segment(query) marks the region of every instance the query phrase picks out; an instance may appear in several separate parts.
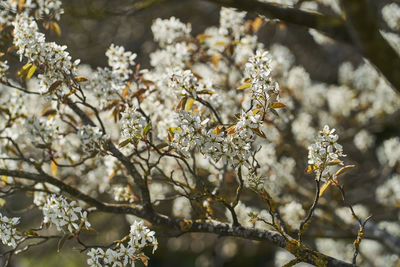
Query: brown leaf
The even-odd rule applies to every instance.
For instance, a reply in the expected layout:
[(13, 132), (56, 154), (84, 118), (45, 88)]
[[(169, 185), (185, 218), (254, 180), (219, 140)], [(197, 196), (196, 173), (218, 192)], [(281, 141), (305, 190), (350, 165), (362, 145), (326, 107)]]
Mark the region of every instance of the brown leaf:
[(49, 87), (49, 88), (47, 92), (49, 94), (50, 94), (56, 90), (63, 82), (64, 81), (59, 80), (55, 82)]
[(272, 103), (269, 107), (272, 108), (281, 108), (286, 107), (286, 105), (280, 102), (276, 102)]
[(252, 22), (251, 26), (254, 33), (258, 32), (259, 28), (262, 26), (263, 20), (262, 18), (258, 17)]

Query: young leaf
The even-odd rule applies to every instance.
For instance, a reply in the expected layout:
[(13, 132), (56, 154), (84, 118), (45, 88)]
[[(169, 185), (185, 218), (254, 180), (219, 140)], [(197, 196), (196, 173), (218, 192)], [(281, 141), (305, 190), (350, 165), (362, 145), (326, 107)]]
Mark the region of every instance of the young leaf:
[(195, 100), (193, 98), (189, 98), (186, 102), (186, 105), (185, 110), (188, 111), (191, 109)]
[(323, 194), (328, 188), (331, 184), (332, 182), (332, 180), (327, 181), (323, 186), (322, 186), (320, 190), (319, 196), (320, 198)]
[(56, 176), (58, 171), (58, 167), (56, 163), (57, 163), (56, 159), (53, 159), (53, 160), (50, 165), (51, 172), (53, 176)]
[(286, 107), (286, 105), (280, 102), (276, 102), (272, 103), (269, 107), (272, 108), (281, 108)]
[(349, 170), (355, 167), (355, 165), (349, 165), (345, 166), (340, 169), (336, 172), (335, 176), (338, 177), (342, 175)]
[(37, 68), (37, 66), (33, 65), (32, 65), (27, 72), (26, 77), (27, 81), (28, 80), (32, 77), (35, 72)]
[(237, 90), (243, 90), (248, 88), (251, 87), (251, 83), (244, 83), (244, 84), (237, 88)]
[(53, 21), (51, 25), (52, 31), (53, 29), (55, 33), (59, 36), (61, 36), (61, 29), (57, 22), (55, 22)]
[(119, 145), (119, 148), (121, 148), (127, 145), (131, 142), (131, 139), (127, 139), (125, 140), (120, 143), (119, 143), (118, 147)]

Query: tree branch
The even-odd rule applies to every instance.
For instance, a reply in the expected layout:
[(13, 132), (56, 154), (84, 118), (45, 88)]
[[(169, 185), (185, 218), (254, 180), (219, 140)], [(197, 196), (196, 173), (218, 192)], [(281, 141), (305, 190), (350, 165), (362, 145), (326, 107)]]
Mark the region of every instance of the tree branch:
[(131, 214), (147, 220), (152, 223), (158, 225), (165, 226), (170, 228), (177, 229), (183, 233), (190, 232), (196, 232), (211, 233), (226, 236), (238, 237), (253, 240), (268, 241), (278, 246), (286, 249), (302, 261), (319, 266), (346, 267), (355, 266), (355, 265), (341, 261), (313, 250), (307, 247), (295, 239), (285, 239), (282, 235), (277, 232), (266, 230), (261, 230), (253, 228), (238, 227), (234, 227), (229, 224), (211, 220), (201, 221), (203, 220), (189, 220), (170, 218), (167, 216), (157, 213), (152, 210), (146, 209), (132, 205), (123, 205), (105, 204), (85, 194), (74, 188), (51, 176), (44, 173), (39, 174), (15, 170), (0, 169), (0, 175), (16, 177), (41, 182), (46, 182), (58, 187), (63, 191), (80, 200), (95, 207), (88, 210), (94, 211), (96, 210), (109, 213), (124, 214)]
[(285, 23), (297, 25), (315, 29), (336, 40), (351, 44), (351, 39), (346, 29), (343, 19), (337, 16), (324, 15), (316, 12), (305, 11), (291, 7), (286, 7), (270, 3), (263, 3), (256, 0), (206, 0), (208, 1), (225, 6), (232, 7), (266, 16), (270, 18), (275, 18), (284, 21)]
[(378, 25), (378, 21), (373, 11), (370, 7), (367, 0), (358, 0), (346, 1), (347, 0), (341, 2), (346, 18), (346, 26), (355, 46), (360, 50), (362, 54), (374, 64), (399, 93), (400, 91), (400, 58), (399, 56), (383, 37), (380, 33)]

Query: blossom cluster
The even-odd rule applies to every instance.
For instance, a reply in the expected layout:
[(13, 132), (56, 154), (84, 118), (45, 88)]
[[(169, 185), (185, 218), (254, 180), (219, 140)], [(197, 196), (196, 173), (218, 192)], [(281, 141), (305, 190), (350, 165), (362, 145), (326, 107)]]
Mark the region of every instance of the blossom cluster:
[(9, 67), (7, 63), (7, 61), (0, 61), (0, 80), (4, 80), (6, 77), (6, 72), (8, 71)]
[(83, 146), (83, 150), (87, 152), (97, 152), (103, 150), (104, 145), (107, 140), (109, 137), (108, 135), (103, 133), (99, 127), (87, 125), (84, 125), (79, 127), (77, 132), (77, 136), (81, 141)]
[(308, 164), (314, 167), (311, 168), (319, 174), (324, 174), (320, 172), (326, 169), (327, 165), (333, 165), (341, 163), (340, 158), (345, 156), (343, 153), (343, 149), (341, 145), (337, 143), (339, 136), (335, 133), (335, 129), (331, 129), (326, 124), (323, 129), (324, 130), (319, 131), (318, 135), (314, 143), (308, 147), (309, 152), (308, 155)]
[(178, 151), (188, 156), (193, 148), (198, 148), (202, 154), (208, 156), (216, 162), (220, 160), (231, 162), (234, 166), (245, 165), (249, 165), (246, 161), (251, 155), (251, 145), (255, 138), (261, 124), (260, 115), (255, 114), (251, 111), (247, 113), (242, 112), (236, 124), (233, 125), (228, 133), (224, 133), (220, 127), (207, 130), (206, 126), (209, 122), (209, 119), (201, 120), (199, 113), (193, 114), (186, 111), (179, 111), (178, 115), (180, 123), (179, 128), (174, 131), (173, 141), (172, 145), (178, 149)]
[(0, 215), (0, 234), (1, 240), (4, 245), (10, 246), (14, 248), (16, 247), (17, 243), (16, 243), (21, 237), (17, 232), (16, 228), (15, 228), (19, 223), (20, 218), (17, 217), (9, 218), (1, 214)]
[[(28, 14), (32, 13), (35, 8), (37, 14), (40, 19), (44, 17), (52, 19), (59, 20), (64, 11), (61, 6), (62, 4), (61, 0), (32, 0), (20, 2), (13, 0), (2, 0), (0, 4), (0, 26), (5, 27), (10, 26), (14, 20), (17, 12)], [(20, 4), (23, 10), (18, 10), (19, 8)]]
[(114, 200), (120, 202), (124, 201), (133, 202), (133, 199), (134, 197), (131, 191), (128, 186), (124, 186), (118, 185), (119, 186), (114, 186), (113, 189)]
[(109, 248), (105, 251), (101, 248), (91, 248), (87, 254), (89, 258), (88, 258), (87, 262), (89, 266), (93, 267), (110, 266), (126, 266), (130, 265), (134, 266), (134, 262), (146, 256), (141, 252), (144, 247), (153, 246), (153, 253), (157, 249), (158, 243), (155, 237), (155, 232), (150, 230), (144, 225), (143, 221), (135, 221), (131, 226), (129, 235), (127, 236), (125, 246), (123, 242), (118, 242), (115, 247)]
[(112, 69), (113, 73), (116, 74), (119, 79), (124, 80), (128, 78), (131, 73), (132, 75), (132, 70), (128, 67), (135, 65), (135, 61), (134, 61), (137, 56), (136, 54), (129, 51), (125, 52), (125, 48), (121, 46), (115, 46), (113, 43), (106, 52), (106, 56), (108, 57), (108, 64)]
[(124, 89), (131, 90), (131, 87), (127, 81), (128, 81), (133, 72), (131, 68), (135, 63), (136, 54), (129, 51), (125, 51), (124, 47), (111, 44), (106, 53), (109, 67), (102, 68), (98, 67), (95, 72), (91, 73), (91, 76), (89, 80), (84, 86), (85, 90), (93, 94), (99, 100), (101, 108), (105, 108), (114, 100), (119, 99)]
[(245, 72), (250, 81), (252, 93), (252, 98), (259, 102), (259, 105), (264, 108), (269, 106), (276, 101), (279, 95), (279, 87), (278, 83), (272, 80), (270, 66), (271, 60), (267, 51), (257, 50), (255, 55), (249, 59), (245, 66)]
[(317, 138), (315, 143), (309, 146), (309, 153), (308, 160), (309, 158), (308, 164), (315, 164), (319, 166), (329, 163), (331, 161), (337, 160), (340, 156), (344, 156), (343, 153), (342, 146), (337, 143), (339, 136), (335, 133), (335, 129), (331, 129), (326, 124), (323, 129), (324, 130), (319, 131)]
[(158, 42), (161, 47), (165, 46), (165, 45), (173, 43), (177, 38), (184, 38), (190, 36), (191, 28), (190, 24), (184, 24), (174, 17), (169, 18), (171, 19), (164, 19), (157, 18), (154, 22), (151, 27), (154, 36), (154, 40)]
[(81, 229), (90, 227), (87, 217), (87, 212), (82, 210), (82, 208), (78, 206), (76, 201), (69, 202), (65, 197), (52, 194), (48, 198), (45, 204), (43, 205), (42, 210), (44, 216), (43, 221), (44, 224), (53, 224), (57, 227), (58, 231), (62, 231), (66, 233), (75, 233), (80, 231)]
[(142, 138), (145, 133), (144, 132), (145, 128), (149, 125), (148, 124), (145, 117), (136, 110), (136, 108), (130, 107), (127, 106), (123, 112), (121, 114), (121, 118), (120, 122), (121, 128), (121, 134), (123, 138), (133, 140), (138, 140)]
[(70, 54), (64, 50), (68, 47), (58, 45), (53, 42), (46, 42), (44, 34), (39, 32), (38, 25), (34, 19), (24, 13), (16, 15), (16, 19), (13, 23), (14, 29), (14, 37), (13, 41), (15, 46), (18, 47), (17, 53), (20, 57), (20, 61), (24, 57), (28, 58), (28, 63), (32, 63), (44, 72), (38, 75), (40, 86), (40, 92), (45, 93), (53, 93), (48, 90), (56, 81), (63, 81), (66, 75), (75, 74), (75, 69), (79, 63), (79, 59), (72, 63)]
[(246, 14), (246, 12), (237, 12), (235, 9), (222, 7), (224, 8), (221, 8), (220, 17), (220, 25), (219, 32), (221, 35), (228, 36), (233, 36), (235, 40), (239, 40), (245, 32), (245, 28), (244, 21)]
[(25, 126), (27, 135), (32, 141), (35, 144), (40, 144), (44, 145), (51, 144), (52, 140), (54, 136), (53, 125), (53, 121), (54, 120), (45, 118), (30, 117), (26, 119), (26, 121)]

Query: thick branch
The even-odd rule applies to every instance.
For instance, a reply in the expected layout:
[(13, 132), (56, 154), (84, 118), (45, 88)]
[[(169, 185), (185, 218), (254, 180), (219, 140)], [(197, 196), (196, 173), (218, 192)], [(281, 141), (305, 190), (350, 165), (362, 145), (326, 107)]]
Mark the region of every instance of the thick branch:
[(234, 7), (238, 9), (256, 13), (271, 18), (275, 18), (283, 21), (286, 23), (302, 26), (315, 29), (336, 40), (350, 43), (351, 39), (346, 29), (344, 22), (340, 17), (334, 16), (324, 15), (314, 12), (305, 11), (291, 7), (286, 7), (269, 3), (263, 3), (256, 0), (207, 0), (224, 6)]
[(353, 44), (356, 45), (363, 55), (367, 58), (375, 65), (399, 93), (400, 91), (400, 57), (382, 36), (379, 31), (378, 22), (373, 10), (370, 8), (367, 0), (351, 0), (353, 1), (343, 0), (342, 5), (347, 19), (346, 21), (346, 25), (353, 41)]
[(44, 173), (39, 174), (15, 170), (0, 169), (0, 175), (22, 178), (39, 182), (45, 182), (57, 186), (63, 191), (78, 199), (83, 201), (90, 205), (94, 206), (96, 210), (110, 213), (123, 214), (131, 214), (147, 220), (154, 224), (169, 227), (184, 232), (196, 232), (211, 233), (226, 236), (238, 237), (247, 239), (263, 241), (268, 241), (278, 246), (286, 249), (302, 261), (319, 266), (328, 266), (339, 267), (356, 266), (349, 263), (344, 262), (310, 249), (305, 246), (294, 239), (287, 239), (277, 232), (252, 228), (234, 227), (229, 224), (209, 220), (205, 221), (200, 221), (186, 220), (170, 218), (164, 215), (159, 214), (149, 209), (145, 209), (131, 205), (116, 205), (103, 203), (89, 196), (53, 177)]

